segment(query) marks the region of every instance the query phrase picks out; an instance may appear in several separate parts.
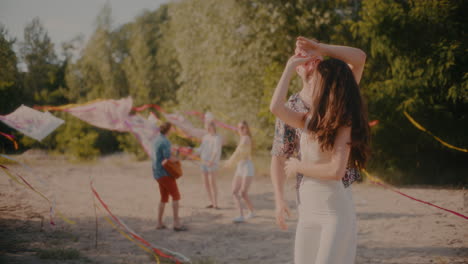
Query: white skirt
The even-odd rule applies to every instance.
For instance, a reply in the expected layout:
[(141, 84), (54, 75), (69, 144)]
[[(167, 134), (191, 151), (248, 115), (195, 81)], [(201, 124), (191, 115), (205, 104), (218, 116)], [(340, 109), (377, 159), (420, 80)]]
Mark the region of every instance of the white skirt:
[(238, 162), (235, 174), (235, 176), (248, 177), (253, 177), (254, 175), (254, 168), (253, 164), (251, 160), (243, 160)]
[(341, 181), (325, 181), (304, 177), (299, 189), (300, 203), (298, 207), (299, 215), (299, 219), (296, 232), (295, 247), (295, 264), (333, 264), (337, 263), (344, 264), (352, 264), (355, 260), (357, 241), (356, 216), (352, 196), (351, 188), (345, 189)]

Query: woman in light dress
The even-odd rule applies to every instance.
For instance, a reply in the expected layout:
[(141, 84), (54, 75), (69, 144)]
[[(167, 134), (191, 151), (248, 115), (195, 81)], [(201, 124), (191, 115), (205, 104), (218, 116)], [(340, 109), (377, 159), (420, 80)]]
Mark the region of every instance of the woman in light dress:
[[(250, 130), (247, 121), (243, 121), (238, 124), (238, 130), (240, 137), (239, 143), (235, 151), (230, 158), (225, 164), (226, 167), (232, 167), (236, 166), (236, 169), (232, 184), (232, 193), (239, 215), (233, 219), (233, 223), (241, 223), (248, 219), (255, 217), (254, 208), (248, 193), (254, 174), (254, 167), (251, 156), (252, 146), (252, 142)], [(244, 201), (249, 213), (245, 215), (242, 205), (242, 200)]]
[(208, 197), (210, 204), (205, 208), (210, 208), (219, 209), (218, 204), (218, 190), (216, 180), (216, 173), (218, 169), (221, 155), (222, 145), (222, 140), (220, 136), (216, 133), (216, 126), (213, 122), (209, 122), (207, 126), (207, 131), (208, 133), (203, 136), (201, 145), (198, 151), (200, 154), (201, 162), (201, 166), (202, 175)]

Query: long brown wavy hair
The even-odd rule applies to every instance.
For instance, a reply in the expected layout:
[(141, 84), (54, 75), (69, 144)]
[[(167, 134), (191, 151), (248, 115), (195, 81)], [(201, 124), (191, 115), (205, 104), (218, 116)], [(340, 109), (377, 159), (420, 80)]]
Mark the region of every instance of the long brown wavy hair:
[(319, 84), (315, 88), (312, 99), (313, 107), (307, 115), (310, 119), (307, 129), (319, 142), (322, 151), (333, 149), (336, 136), (339, 128), (349, 126), (351, 127), (351, 139), (350, 146), (351, 148), (348, 166), (359, 168), (365, 168), (369, 153), (369, 147), (370, 135), (368, 122), (367, 109), (361, 95), (359, 87), (349, 66), (345, 62), (332, 58), (320, 62), (314, 74), (320, 74), (321, 80)]

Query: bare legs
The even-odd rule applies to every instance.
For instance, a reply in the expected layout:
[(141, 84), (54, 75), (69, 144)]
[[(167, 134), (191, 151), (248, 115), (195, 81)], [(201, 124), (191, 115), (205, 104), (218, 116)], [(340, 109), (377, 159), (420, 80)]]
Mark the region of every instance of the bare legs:
[(173, 213), (173, 222), (174, 220), (173, 226), (175, 227), (179, 227), (181, 226), (179, 216), (179, 201), (172, 201)]
[(203, 172), (203, 178), (208, 196), (209, 200), (210, 200), (211, 204), (214, 208), (218, 208), (218, 202), (217, 200), (218, 192), (216, 180), (216, 176), (215, 172)]
[(164, 228), (165, 226), (163, 222), (163, 218), (165, 207), (165, 203), (160, 202), (159, 204), (158, 211), (158, 223), (157, 228)]
[(218, 192), (216, 180), (216, 176), (215, 172), (211, 172), (210, 174), (209, 172), (209, 177), (211, 189), (211, 191), (213, 199), (213, 204), (214, 208), (218, 208), (218, 199), (217, 201), (218, 196)]
[(243, 211), (241, 203), (241, 198), (240, 191), (242, 184), (242, 177), (238, 176), (235, 176), (232, 183), (232, 193), (236, 207), (239, 211), (240, 212), (240, 216), (243, 217)]
[[(179, 201), (172, 201), (173, 215), (173, 226), (175, 227), (179, 227), (181, 226), (180, 222), (179, 213)], [(161, 203), (163, 202), (159, 203), (158, 214), (158, 223), (157, 228), (165, 228), (165, 226), (163, 222), (163, 217), (166, 203)]]
[(249, 177), (235, 176), (233, 180), (232, 187), (232, 193), (236, 206), (239, 211), (240, 215), (239, 214), (240, 218), (244, 217), (243, 207), (242, 209), (241, 199), (243, 199), (245, 203), (247, 208), (252, 214), (254, 210), (253, 205), (248, 194), (248, 191), (252, 182), (253, 177)]

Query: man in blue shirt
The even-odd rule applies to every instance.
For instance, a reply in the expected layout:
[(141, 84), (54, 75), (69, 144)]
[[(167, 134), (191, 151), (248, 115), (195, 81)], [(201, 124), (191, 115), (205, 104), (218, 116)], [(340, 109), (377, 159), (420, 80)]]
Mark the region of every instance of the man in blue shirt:
[(174, 220), (173, 227), (174, 231), (186, 231), (187, 229), (181, 225), (179, 217), (179, 205), (180, 195), (176, 181), (174, 177), (170, 176), (168, 172), (162, 167), (162, 162), (167, 159), (176, 159), (171, 157), (171, 144), (166, 136), (169, 132), (171, 128), (171, 124), (167, 122), (160, 126), (160, 135), (155, 140), (152, 155), (152, 164), (153, 176), (156, 180), (158, 182), (161, 198), (158, 210), (158, 222), (157, 229), (162, 229), (166, 228), (163, 222), (163, 217), (165, 206), (168, 201), (170, 195), (172, 198), (173, 216)]

